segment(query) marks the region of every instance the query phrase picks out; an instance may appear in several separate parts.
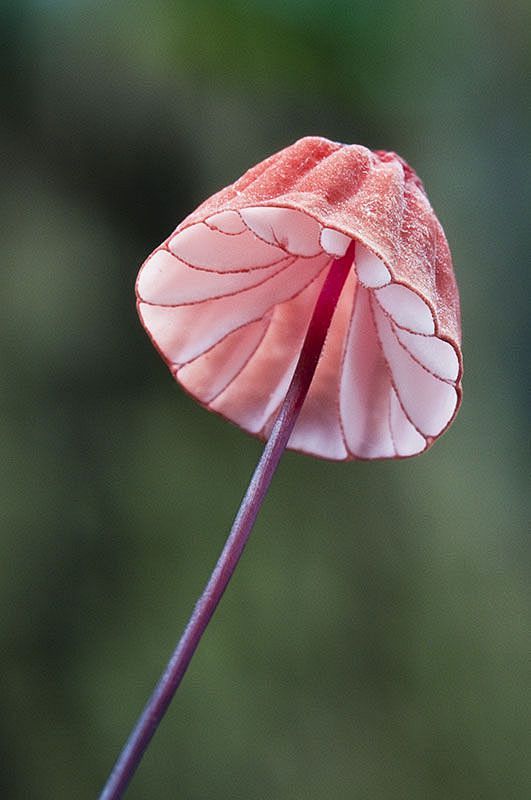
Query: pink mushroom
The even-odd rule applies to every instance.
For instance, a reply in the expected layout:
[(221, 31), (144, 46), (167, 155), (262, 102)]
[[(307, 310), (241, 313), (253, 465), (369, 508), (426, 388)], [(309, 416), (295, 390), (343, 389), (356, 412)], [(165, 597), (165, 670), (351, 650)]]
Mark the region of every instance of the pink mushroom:
[(232, 185), (215, 194), (194, 211), (144, 263), (137, 282), (138, 308), (142, 322), (176, 379), (205, 407), (218, 412), (251, 433), (267, 439), (291, 380), (315, 303), (332, 260), (344, 255), (350, 243), (355, 242), (354, 263), (340, 297), (317, 370), (287, 447), (330, 459), (404, 457), (422, 452), (447, 428), (459, 406), (461, 369), (459, 300), (447, 241), (416, 174), (394, 153), (374, 152), (358, 145), (340, 145), (318, 137), (306, 137), (257, 165)]
[(101, 796), (102, 800), (121, 797), (172, 698), (240, 558), (284, 447), (335, 460), (401, 458), (424, 452), (451, 423), (461, 400), (460, 310), (450, 253), (445, 236), (415, 172), (397, 155), (308, 136), (267, 159), (199, 206), (143, 264), (137, 282), (138, 309), (143, 324), (176, 379), (201, 403), (267, 442), (220, 558), (165, 671), (118, 760)]

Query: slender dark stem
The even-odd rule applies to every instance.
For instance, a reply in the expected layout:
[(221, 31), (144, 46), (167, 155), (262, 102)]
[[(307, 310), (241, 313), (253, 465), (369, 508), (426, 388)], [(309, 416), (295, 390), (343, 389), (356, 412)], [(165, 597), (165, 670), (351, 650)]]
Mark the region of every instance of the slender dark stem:
[(312, 381), (336, 305), (354, 258), (354, 243), (351, 243), (345, 255), (332, 263), (316, 303), (292, 380), (261, 457), (253, 475), (225, 545), (208, 583), (198, 601), (187, 626), (164, 672), (130, 736), (100, 796), (100, 800), (115, 800), (122, 796), (184, 675), (189, 663), (235, 569), (249, 536), (281, 456), (287, 444)]

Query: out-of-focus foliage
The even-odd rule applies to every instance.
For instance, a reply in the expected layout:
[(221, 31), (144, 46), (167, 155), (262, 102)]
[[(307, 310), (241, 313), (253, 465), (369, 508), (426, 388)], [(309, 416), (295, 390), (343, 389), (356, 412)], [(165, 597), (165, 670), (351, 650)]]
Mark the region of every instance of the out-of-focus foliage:
[(531, 795), (529, 672), (529, 549), (526, 540), (528, 449), (525, 376), (531, 356), (528, 322), (531, 127), (524, 85), (530, 70), (531, 8), (527, 2), (303, 1), (23, 2), (2, 3), (0, 142), (5, 159), (0, 187), (2, 255), (1, 359), (2, 363), (0, 584), (2, 676), (0, 731), (2, 798), (93, 799), (175, 641), (217, 555), (260, 448), (258, 443), (195, 405), (173, 382), (137, 323), (132, 287), (140, 261), (194, 205), (263, 157), (307, 133), (398, 151), (418, 169), (450, 240), (462, 294), (466, 375), (464, 404), (455, 425), (427, 455), (407, 462), (341, 465), (286, 455), (241, 566), (128, 796), (132, 798), (226, 798), (424, 800), (524, 800)]

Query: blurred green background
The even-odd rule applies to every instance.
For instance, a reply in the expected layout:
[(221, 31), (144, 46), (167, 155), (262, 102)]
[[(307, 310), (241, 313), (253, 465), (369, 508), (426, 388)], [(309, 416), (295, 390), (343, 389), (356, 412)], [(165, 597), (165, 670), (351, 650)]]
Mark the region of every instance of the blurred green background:
[(217, 556), (262, 446), (194, 404), (173, 381), (137, 322), (132, 293), (138, 265), (191, 209), (257, 161), (307, 133), (399, 152), (418, 170), (450, 240), (462, 295), (465, 363), (465, 402), (453, 427), (427, 455), (404, 462), (334, 464), (289, 453), (284, 459), (239, 570), (131, 789), (129, 798), (370, 800), (526, 800), (531, 796), (530, 563), (526, 528), (529, 461), (525, 378), (531, 354), (528, 320), (531, 119), (529, 96), (531, 5), (527, 2), (362, 2), (299, 0), (124, 3), (5, 1), (0, 5), (3, 175), (0, 187), (2, 256), (0, 334), (3, 381), (1, 425), (0, 638), (1, 659), (0, 738), (2, 798), (94, 798), (165, 661)]

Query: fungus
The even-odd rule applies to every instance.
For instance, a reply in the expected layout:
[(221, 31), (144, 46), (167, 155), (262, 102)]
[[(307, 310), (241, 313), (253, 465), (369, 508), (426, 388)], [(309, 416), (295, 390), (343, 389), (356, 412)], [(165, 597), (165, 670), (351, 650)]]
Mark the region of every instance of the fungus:
[(332, 460), (403, 458), (424, 452), (447, 428), (457, 413), (461, 398), (460, 309), (450, 252), (441, 226), (414, 171), (394, 153), (335, 143), (319, 137), (305, 137), (250, 169), (237, 181), (205, 201), (149, 256), (140, 271), (136, 287), (140, 320), (175, 378), (198, 402), (267, 442), (224, 549), (173, 656), (116, 765), (102, 796), (106, 800), (121, 796), (172, 697), (237, 564), (284, 447)]

